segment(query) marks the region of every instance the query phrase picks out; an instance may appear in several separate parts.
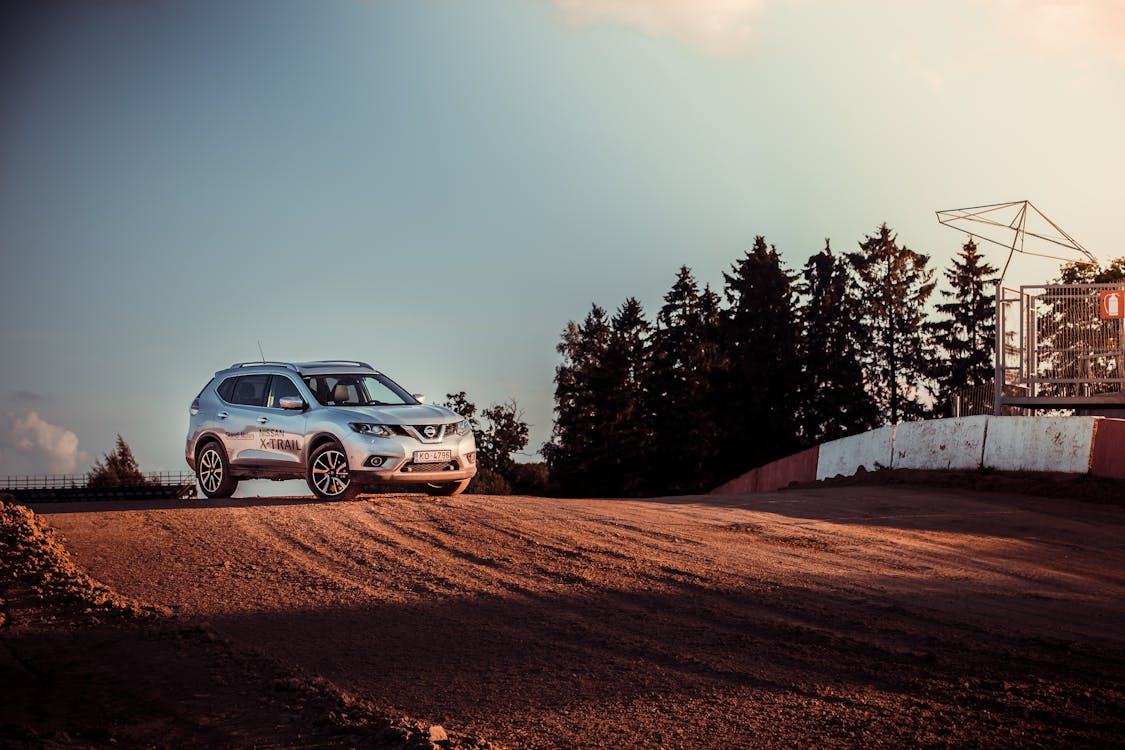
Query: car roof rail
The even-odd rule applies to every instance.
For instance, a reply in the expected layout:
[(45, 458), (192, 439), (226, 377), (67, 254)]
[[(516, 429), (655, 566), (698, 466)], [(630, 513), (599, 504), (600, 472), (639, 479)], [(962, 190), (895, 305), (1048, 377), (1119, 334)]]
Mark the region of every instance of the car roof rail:
[(370, 364), (364, 362), (353, 360), (319, 360), (300, 363), (303, 367), (314, 367), (338, 365), (350, 365), (375, 370)]
[(257, 366), (274, 366), (283, 367), (298, 372), (300, 372), (294, 364), (286, 362), (266, 361), (252, 361), (250, 362), (238, 362), (231, 365), (228, 369), (232, 369)]

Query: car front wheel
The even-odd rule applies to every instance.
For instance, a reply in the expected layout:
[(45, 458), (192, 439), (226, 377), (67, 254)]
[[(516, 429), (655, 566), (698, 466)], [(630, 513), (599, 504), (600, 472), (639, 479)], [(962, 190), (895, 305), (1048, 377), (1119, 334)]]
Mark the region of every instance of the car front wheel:
[(315, 450), (309, 460), (306, 477), (308, 486), (318, 498), (326, 500), (351, 500), (359, 494), (359, 488), (353, 483), (348, 467), (347, 457), (343, 449), (336, 443), (326, 443)]
[(199, 452), (196, 463), (196, 475), (199, 488), (209, 498), (230, 498), (237, 488), (238, 482), (232, 475), (227, 457), (221, 446), (216, 442), (207, 442)]

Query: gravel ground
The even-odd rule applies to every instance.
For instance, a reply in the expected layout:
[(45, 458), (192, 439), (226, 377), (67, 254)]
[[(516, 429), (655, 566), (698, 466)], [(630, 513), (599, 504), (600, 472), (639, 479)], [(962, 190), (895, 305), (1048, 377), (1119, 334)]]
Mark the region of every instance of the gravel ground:
[[(442, 725), (458, 743), (482, 737), (511, 748), (683, 748), (920, 746), (1107, 747), (1125, 744), (1125, 508), (1120, 503), (903, 484), (809, 488), (758, 495), (637, 500), (568, 500), (514, 497), (375, 496), (346, 503), (322, 503), (303, 498), (37, 506), (42, 519), (59, 532), (78, 567), (123, 597), (153, 605), (141, 622), (174, 622), (222, 643), (208, 658), (272, 659), (380, 715), (417, 717), (405, 726)], [(268, 745), (268, 729), (240, 738), (228, 718), (226, 745)], [(298, 732), (278, 730), (274, 744), (293, 745)], [(210, 705), (204, 696), (172, 724)], [(146, 666), (121, 664), (123, 682)], [(259, 674), (266, 666), (241, 664), (239, 674)], [(251, 681), (242, 698), (253, 701), (259, 688)]]

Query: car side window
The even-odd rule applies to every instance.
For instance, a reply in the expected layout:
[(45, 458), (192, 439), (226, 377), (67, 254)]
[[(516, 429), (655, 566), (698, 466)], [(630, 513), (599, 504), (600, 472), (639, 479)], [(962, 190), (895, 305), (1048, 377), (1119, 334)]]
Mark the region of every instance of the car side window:
[(280, 399), (288, 397), (303, 398), (291, 379), (283, 375), (274, 375), (272, 380), (271, 391), (268, 403), (268, 408), (280, 408)]
[(230, 400), (232, 404), (252, 406), (265, 406), (268, 387), (271, 376), (267, 374), (258, 374), (238, 377), (234, 386), (232, 396)]
[(237, 377), (231, 377), (224, 380), (216, 389), (217, 392), (224, 402), (232, 403), (233, 393), (236, 385)]

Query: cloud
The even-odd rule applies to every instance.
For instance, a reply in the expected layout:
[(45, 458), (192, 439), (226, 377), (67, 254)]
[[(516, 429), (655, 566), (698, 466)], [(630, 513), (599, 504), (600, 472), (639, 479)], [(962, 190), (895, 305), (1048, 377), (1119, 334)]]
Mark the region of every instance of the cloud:
[(1087, 52), (1125, 66), (1125, 0), (987, 0), (995, 5), (1000, 14), (999, 23), (1021, 37), (1037, 50), (1050, 53)]
[(26, 402), (35, 402), (45, 400), (46, 397), (41, 394), (24, 390), (15, 392), (14, 396), (17, 401)]
[(601, 24), (616, 24), (636, 27), (650, 36), (675, 38), (713, 54), (719, 55), (736, 53), (748, 47), (753, 37), (754, 25), (765, 6), (766, 0), (553, 0), (567, 22), (578, 27)]
[[(768, 4), (776, 4), (779, 0), (553, 0), (566, 22), (579, 27), (607, 24), (633, 27), (651, 36), (674, 38), (710, 53), (720, 55), (736, 53), (747, 48), (754, 39), (759, 19)], [(1125, 0), (978, 0), (980, 8), (991, 8), (996, 24), (1005, 32), (1021, 39), (1038, 53), (1052, 54), (1079, 52), (1097, 56), (1125, 66)], [(804, 3), (805, 12), (815, 16), (822, 1)]]
[(22, 416), (9, 416), (8, 426), (0, 435), (0, 459), (8, 472), (14, 469), (22, 473), (38, 473), (45, 472), (59, 474), (74, 473), (86, 454), (78, 450), (78, 439), (75, 433), (65, 428), (51, 424), (45, 420), (35, 411), (31, 411)]

